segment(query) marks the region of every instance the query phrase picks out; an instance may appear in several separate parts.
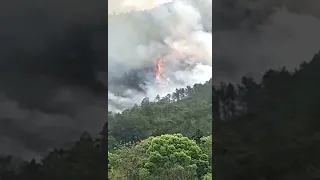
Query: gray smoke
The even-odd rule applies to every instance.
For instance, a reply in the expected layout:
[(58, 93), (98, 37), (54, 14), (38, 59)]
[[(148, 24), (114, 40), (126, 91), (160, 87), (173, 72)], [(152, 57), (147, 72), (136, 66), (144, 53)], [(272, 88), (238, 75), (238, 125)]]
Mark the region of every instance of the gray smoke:
[[(212, 45), (211, 16), (208, 15), (212, 8), (210, 0), (205, 0), (201, 2), (191, 1), (186, 0), (163, 3), (155, 5), (154, 1), (146, 1), (140, 0), (141, 10), (135, 4), (134, 8), (127, 7), (130, 2), (126, 0), (127, 5), (122, 9), (114, 2), (116, 8), (108, 7), (115, 10), (108, 17), (108, 21), (109, 27), (108, 32), (109, 36), (108, 43), (108, 65), (109, 89), (108, 94), (110, 110), (119, 111), (132, 106), (135, 103), (140, 103), (144, 97), (148, 97), (152, 100), (158, 95), (163, 96), (174, 91), (175, 89), (196, 83), (203, 83), (211, 78), (212, 70)], [(164, 60), (164, 73), (170, 80), (163, 85), (159, 84), (155, 77), (155, 73), (156, 61), (160, 59)]]
[[(153, 97), (157, 94), (164, 94), (178, 87), (206, 80), (211, 77), (211, 68), (214, 82), (222, 80), (236, 81), (247, 72), (259, 78), (265, 69), (284, 66), (291, 68), (297, 67), (302, 61), (309, 61), (320, 48), (320, 21), (319, 0), (263, 0), (259, 1), (239, 0), (219, 0), (213, 2), (209, 0), (179, 0), (154, 7), (147, 5), (142, 12), (137, 7), (133, 8), (134, 12), (127, 10), (125, 14), (118, 13), (107, 15), (107, 1), (37, 0), (24, 1), (20, 0), (12, 0), (0, 5), (0, 91), (0, 154), (10, 154), (28, 159), (42, 155), (50, 148), (66, 146), (78, 139), (81, 133), (86, 130), (94, 134), (99, 132), (106, 119), (108, 102), (115, 111), (130, 107), (134, 103), (138, 103), (145, 96)], [(159, 87), (154, 80), (155, 60), (161, 57), (166, 61), (165, 72), (171, 81), (167, 88)], [(107, 20), (109, 20), (109, 33), (107, 27)], [(173, 53), (174, 48), (181, 53)], [(211, 63), (210, 52), (214, 59)], [(108, 91), (105, 84), (109, 84)]]

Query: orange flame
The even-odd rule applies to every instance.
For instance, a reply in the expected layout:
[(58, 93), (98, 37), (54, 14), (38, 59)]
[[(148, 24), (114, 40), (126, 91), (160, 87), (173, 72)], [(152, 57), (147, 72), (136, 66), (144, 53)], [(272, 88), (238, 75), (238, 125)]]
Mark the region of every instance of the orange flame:
[[(164, 63), (162, 58), (161, 58), (156, 61), (155, 76), (156, 80), (160, 82), (161, 80), (165, 80), (167, 82), (164, 84), (168, 85), (169, 81), (170, 81), (168, 77), (167, 78), (163, 72), (163, 69)], [(172, 47), (172, 52), (168, 55), (166, 56), (175, 55), (181, 55), (181, 51), (180, 53), (177, 49), (173, 48)]]
[(164, 75), (162, 70), (163, 66), (163, 60), (162, 58), (158, 60), (157, 60), (156, 64), (155, 75), (156, 80), (160, 82), (163, 78), (167, 83), (161, 85), (169, 85), (167, 84), (169, 80), (165, 75)]
[(160, 60), (157, 60), (156, 64), (156, 68), (155, 75), (157, 80), (159, 81), (160, 80), (160, 76), (162, 76), (162, 71), (163, 63), (163, 59), (158, 59)]

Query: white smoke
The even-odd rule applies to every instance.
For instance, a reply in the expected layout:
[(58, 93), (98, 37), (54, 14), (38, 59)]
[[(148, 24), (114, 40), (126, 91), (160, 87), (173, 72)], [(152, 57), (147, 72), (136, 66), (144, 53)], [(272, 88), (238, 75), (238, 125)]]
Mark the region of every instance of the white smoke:
[(158, 95), (162, 96), (172, 92), (177, 88), (183, 87), (197, 83), (203, 83), (211, 78), (212, 74), (212, 34), (211, 25), (212, 0), (202, 0), (198, 1), (194, 0), (166, 1), (141, 1), (133, 3), (128, 1), (109, 1), (109, 5), (108, 26), (108, 75), (109, 79), (122, 76), (131, 70), (154, 69), (156, 61), (161, 57), (165, 64), (164, 71), (170, 80), (167, 86), (162, 87), (156, 82), (153, 72), (144, 73), (145, 82), (143, 86), (144, 92), (139, 91), (132, 89), (121, 89), (122, 94), (118, 96), (117, 87), (120, 91), (121, 86), (116, 87), (108, 88), (114, 90), (108, 92), (109, 102), (109, 110), (119, 111), (129, 107), (136, 103), (140, 103), (144, 97), (154, 98)]
[(173, 1), (171, 0), (109, 0), (108, 3), (108, 14), (112, 15), (116, 14), (120, 14), (132, 12), (137, 11), (149, 10), (157, 7), (163, 4), (168, 3)]

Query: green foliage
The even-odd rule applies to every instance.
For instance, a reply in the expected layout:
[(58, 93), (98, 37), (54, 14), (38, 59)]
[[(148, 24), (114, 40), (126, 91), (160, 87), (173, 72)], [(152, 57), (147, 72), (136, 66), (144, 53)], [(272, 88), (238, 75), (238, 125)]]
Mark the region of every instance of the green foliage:
[[(109, 179), (115, 179), (120, 175), (128, 179), (173, 179), (177, 178), (186, 179), (196, 179), (197, 176), (202, 177), (209, 169), (209, 161), (208, 157), (194, 141), (180, 134), (167, 134), (155, 137), (151, 137), (138, 143), (138, 144), (133, 147), (122, 147), (113, 152), (118, 155), (112, 166), (111, 175), (109, 172)], [(110, 155), (114, 157), (111, 153)]]
[(205, 135), (211, 135), (212, 114), (211, 107), (211, 80), (204, 84), (197, 84), (192, 87), (178, 89), (173, 93), (161, 98), (158, 96), (155, 101), (151, 101), (147, 98), (143, 99), (140, 105), (135, 106), (118, 114), (108, 113), (108, 126), (103, 127), (102, 135), (108, 135), (108, 150), (112, 152), (111, 157), (115, 157), (110, 166), (109, 173), (109, 179), (139, 179), (143, 180), (166, 179), (195, 179), (200, 178), (210, 170), (210, 165), (209, 154), (204, 152), (200, 147), (192, 138), (198, 141)]
[[(149, 146), (147, 150), (148, 160), (144, 167), (149, 170), (153, 174), (157, 174), (160, 166), (161, 169), (169, 169), (178, 167), (187, 168), (191, 171), (192, 170), (196, 171), (202, 168), (200, 173), (202, 173), (208, 170), (209, 163), (207, 155), (203, 153), (199, 146), (192, 140), (179, 134), (175, 134), (171, 135), (169, 134), (165, 134), (151, 139)], [(201, 177), (203, 174), (199, 174)]]
[[(211, 80), (204, 84), (197, 84), (192, 88), (190, 87), (178, 89), (173, 93), (162, 98), (158, 97), (155, 102), (151, 101), (147, 98), (143, 100), (140, 106), (137, 105), (130, 109), (126, 110), (120, 114), (114, 114), (116, 115), (108, 114), (109, 121), (108, 128), (105, 126), (101, 134), (107, 134), (118, 142), (124, 143), (125, 142), (137, 142), (152, 136), (157, 136), (163, 134), (169, 134), (180, 133), (191, 138), (199, 128), (204, 135), (208, 135), (212, 134), (212, 109), (211, 100), (212, 90)], [(113, 146), (109, 146), (110, 150)], [(113, 139), (112, 142), (114, 144)]]
[(200, 146), (203, 152), (207, 155), (209, 159), (210, 165), (212, 168), (212, 137), (211, 135), (209, 136), (203, 137), (199, 140), (201, 140)]
[(202, 180), (212, 180), (212, 173), (207, 173), (204, 177), (204, 179)]
[(117, 158), (116, 155), (115, 155), (112, 153), (108, 152), (108, 169), (111, 169), (114, 163), (114, 162), (116, 159)]
[(118, 114), (108, 113), (108, 123), (102, 129), (101, 138), (94, 140), (86, 132), (75, 145), (69, 149), (62, 150), (55, 150), (42, 159), (41, 163), (32, 162), (24, 162), (19, 166), (13, 165), (11, 157), (5, 158), (0, 158), (0, 179), (9, 180), (103, 180), (108, 179), (113, 180), (190, 180), (227, 179), (231, 180), (252, 179), (279, 179), (284, 180), (319, 179), (320, 159), (318, 155), (320, 148), (320, 125), (319, 120), (320, 90), (318, 83), (320, 76), (320, 57), (318, 53), (310, 63), (305, 63), (292, 74), (285, 69), (267, 71), (259, 84), (249, 77), (242, 78), (242, 83), (237, 86), (223, 83), (219, 86), (213, 87), (210, 81), (203, 85), (199, 84), (186, 88), (178, 89), (173, 93), (161, 98), (157, 97), (155, 101), (144, 99), (141, 104)]
[[(234, 95), (235, 102), (230, 101), (231, 98), (222, 93), (215, 95), (222, 105), (224, 109), (221, 116), (224, 121), (214, 121), (214, 137), (216, 142), (214, 152), (215, 165), (213, 173), (214, 179), (282, 179), (286, 180), (301, 179), (314, 179), (318, 178), (315, 171), (308, 171), (309, 167), (320, 168), (320, 159), (317, 155), (320, 149), (319, 136), (317, 135), (320, 130), (320, 125), (319, 121), (320, 115), (318, 108), (320, 97), (320, 89), (318, 83), (320, 76), (320, 57), (318, 53), (310, 63), (305, 63), (298, 69), (294, 72), (289, 72), (284, 68), (277, 70), (270, 70), (266, 72), (262, 79), (261, 83), (256, 83), (251, 77), (243, 77), (242, 82)], [(230, 102), (242, 107), (231, 116), (233, 110)], [(219, 87), (216, 92), (226, 92), (226, 87)]]
[(115, 151), (116, 157), (114, 160), (114, 162), (109, 174), (109, 179), (117, 179), (117, 177), (124, 177), (128, 179), (139, 179), (140, 172), (139, 171), (143, 166), (145, 159), (144, 154), (142, 153), (137, 149), (123, 146)]

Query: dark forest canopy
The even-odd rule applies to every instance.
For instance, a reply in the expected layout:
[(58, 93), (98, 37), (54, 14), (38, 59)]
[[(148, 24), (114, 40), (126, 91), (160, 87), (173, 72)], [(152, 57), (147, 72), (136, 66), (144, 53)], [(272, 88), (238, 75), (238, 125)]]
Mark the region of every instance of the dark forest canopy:
[(93, 139), (88, 133), (84, 133), (80, 140), (71, 148), (55, 150), (48, 155), (39, 164), (34, 161), (19, 163), (12, 157), (2, 158), (0, 162), (0, 178), (6, 180), (44, 180), (72, 180), (107, 179), (107, 171), (110, 179), (212, 179), (237, 179), (304, 180), (320, 178), (320, 160), (317, 155), (320, 150), (320, 126), (319, 117), (320, 87), (318, 82), (320, 78), (320, 54), (316, 54), (310, 63), (304, 63), (292, 73), (283, 68), (278, 70), (270, 70), (265, 73), (260, 83), (256, 82), (251, 77), (243, 77), (241, 83), (237, 85), (223, 83), (215, 88), (210, 81), (203, 85), (199, 84), (189, 87), (178, 89), (173, 93), (155, 100), (144, 99), (141, 103), (119, 114), (108, 113), (108, 123), (102, 128), (101, 137)]

